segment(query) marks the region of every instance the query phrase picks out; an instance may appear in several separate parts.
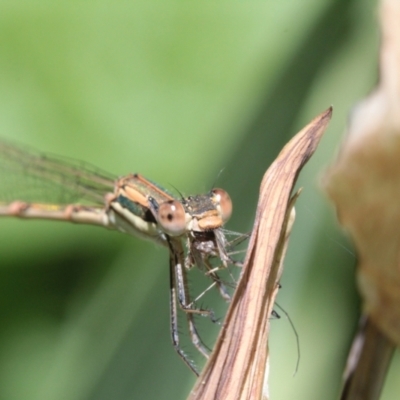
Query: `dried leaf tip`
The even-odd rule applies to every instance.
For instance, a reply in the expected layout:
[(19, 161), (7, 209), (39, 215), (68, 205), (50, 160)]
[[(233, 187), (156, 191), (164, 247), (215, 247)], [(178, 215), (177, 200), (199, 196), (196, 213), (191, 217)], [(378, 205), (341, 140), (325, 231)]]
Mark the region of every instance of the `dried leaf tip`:
[(313, 120), (286, 145), (264, 175), (261, 185), (255, 220), (242, 274), (212, 354), (190, 395), (188, 400), (211, 399), (268, 399), (268, 353), (269, 319), (277, 293), (290, 231), (294, 220), (294, 203), (300, 193), (290, 196), (297, 178), (302, 167), (313, 154), (332, 115), (331, 107)]

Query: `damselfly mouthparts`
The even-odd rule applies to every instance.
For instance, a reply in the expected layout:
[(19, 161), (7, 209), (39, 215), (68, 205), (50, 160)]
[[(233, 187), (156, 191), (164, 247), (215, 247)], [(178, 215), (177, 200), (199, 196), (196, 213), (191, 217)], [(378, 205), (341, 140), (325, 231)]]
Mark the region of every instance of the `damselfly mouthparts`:
[[(222, 226), (231, 217), (232, 205), (229, 195), (223, 189), (213, 189), (208, 194), (178, 198), (157, 184), (138, 174), (132, 174), (118, 179), (87, 164), (45, 155), (0, 139), (0, 200), (0, 216), (12, 216), (22, 218), (33, 218), (68, 221), (77, 223), (97, 225), (116, 230), (151, 240), (169, 249), (170, 281), (170, 308), (172, 341), (175, 349), (184, 361), (194, 373), (199, 374), (192, 362), (181, 349), (178, 331), (178, 306), (184, 311), (188, 324), (188, 328), (193, 344), (204, 356), (208, 357), (208, 350), (202, 342), (194, 323), (194, 314), (213, 316), (211, 311), (197, 308), (191, 300), (187, 287), (186, 271), (194, 265), (204, 268), (225, 299), (229, 299), (224, 286), (210, 262), (211, 257), (218, 257), (224, 267), (233, 262), (228, 253), (229, 247)], [(15, 192), (16, 180), (22, 192)]]

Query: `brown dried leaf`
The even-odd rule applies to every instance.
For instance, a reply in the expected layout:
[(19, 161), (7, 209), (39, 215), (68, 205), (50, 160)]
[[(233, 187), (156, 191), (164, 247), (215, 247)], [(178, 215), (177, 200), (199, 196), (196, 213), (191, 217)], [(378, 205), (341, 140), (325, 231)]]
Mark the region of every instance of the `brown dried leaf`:
[(395, 0), (386, 0), (381, 2), (380, 12), (382, 28), (382, 42), (380, 56), (380, 84), (371, 95), (358, 105), (351, 116), (348, 133), (335, 164), (331, 166), (324, 180), (325, 189), (335, 204), (340, 222), (350, 233), (356, 245), (359, 260), (358, 271), (358, 285), (363, 296), (365, 311), (387, 336), (398, 345), (400, 344), (400, 209), (399, 205), (400, 193), (400, 2)]
[(256, 217), (242, 274), (216, 344), (208, 362), (189, 396), (188, 400), (235, 399), (267, 399), (267, 378), (268, 352), (267, 343), (269, 331), (269, 319), (277, 292), (279, 279), (282, 271), (282, 263), (290, 230), (294, 217), (293, 207), (297, 194), (290, 200), (290, 195), (300, 170), (314, 152), (331, 117), (332, 109), (330, 108), (316, 118), (292, 139), (284, 148), (264, 176), (260, 190), (260, 194)]

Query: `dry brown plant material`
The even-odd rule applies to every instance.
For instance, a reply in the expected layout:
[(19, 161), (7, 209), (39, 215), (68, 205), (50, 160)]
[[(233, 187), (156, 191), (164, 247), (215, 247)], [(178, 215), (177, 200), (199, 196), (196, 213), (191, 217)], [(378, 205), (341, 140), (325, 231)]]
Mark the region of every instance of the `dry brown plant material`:
[(294, 219), (294, 203), (299, 193), (291, 197), (291, 193), (300, 170), (314, 152), (331, 117), (332, 109), (330, 108), (318, 116), (287, 144), (263, 177), (255, 221), (242, 273), (214, 349), (202, 373), (198, 379), (188, 399), (193, 400), (268, 399), (268, 348), (269, 320), (277, 292), (289, 235)]
[[(347, 365), (346, 379), (358, 380), (358, 387), (352, 389), (352, 394), (341, 398), (364, 399), (378, 399), (383, 379), (391, 353), (389, 347), (400, 344), (400, 141), (400, 2), (396, 0), (382, 0), (380, 4), (380, 15), (382, 36), (380, 54), (380, 77), (379, 84), (372, 94), (359, 104), (351, 115), (347, 134), (336, 161), (329, 169), (324, 180), (325, 189), (335, 205), (339, 221), (350, 234), (355, 244), (358, 255), (357, 282), (363, 299), (363, 309), (367, 319), (365, 332), (359, 333), (358, 340), (361, 344), (356, 352), (356, 344)], [(376, 365), (379, 354), (372, 355), (374, 351), (385, 352), (384, 364)], [(361, 373), (361, 366), (357, 366), (362, 357), (364, 359)], [(370, 360), (370, 366), (368, 370), (365, 360)], [(367, 351), (370, 355), (362, 355), (362, 351)], [(383, 340), (388, 347), (383, 350)], [(353, 377), (362, 373), (362, 378)], [(383, 336), (378, 339), (378, 331)]]

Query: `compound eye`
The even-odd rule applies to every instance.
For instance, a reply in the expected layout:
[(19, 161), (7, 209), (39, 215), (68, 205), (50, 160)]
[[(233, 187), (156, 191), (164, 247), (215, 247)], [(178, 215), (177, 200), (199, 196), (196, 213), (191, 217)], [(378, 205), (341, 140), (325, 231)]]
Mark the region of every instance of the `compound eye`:
[(211, 190), (212, 196), (212, 201), (215, 205), (224, 223), (228, 221), (232, 213), (232, 203), (231, 199), (229, 195), (225, 190), (218, 188)]
[(172, 236), (178, 236), (184, 233), (186, 228), (186, 220), (185, 211), (183, 206), (180, 202), (175, 200), (171, 200), (163, 203), (159, 205), (157, 220), (159, 224), (166, 233)]

